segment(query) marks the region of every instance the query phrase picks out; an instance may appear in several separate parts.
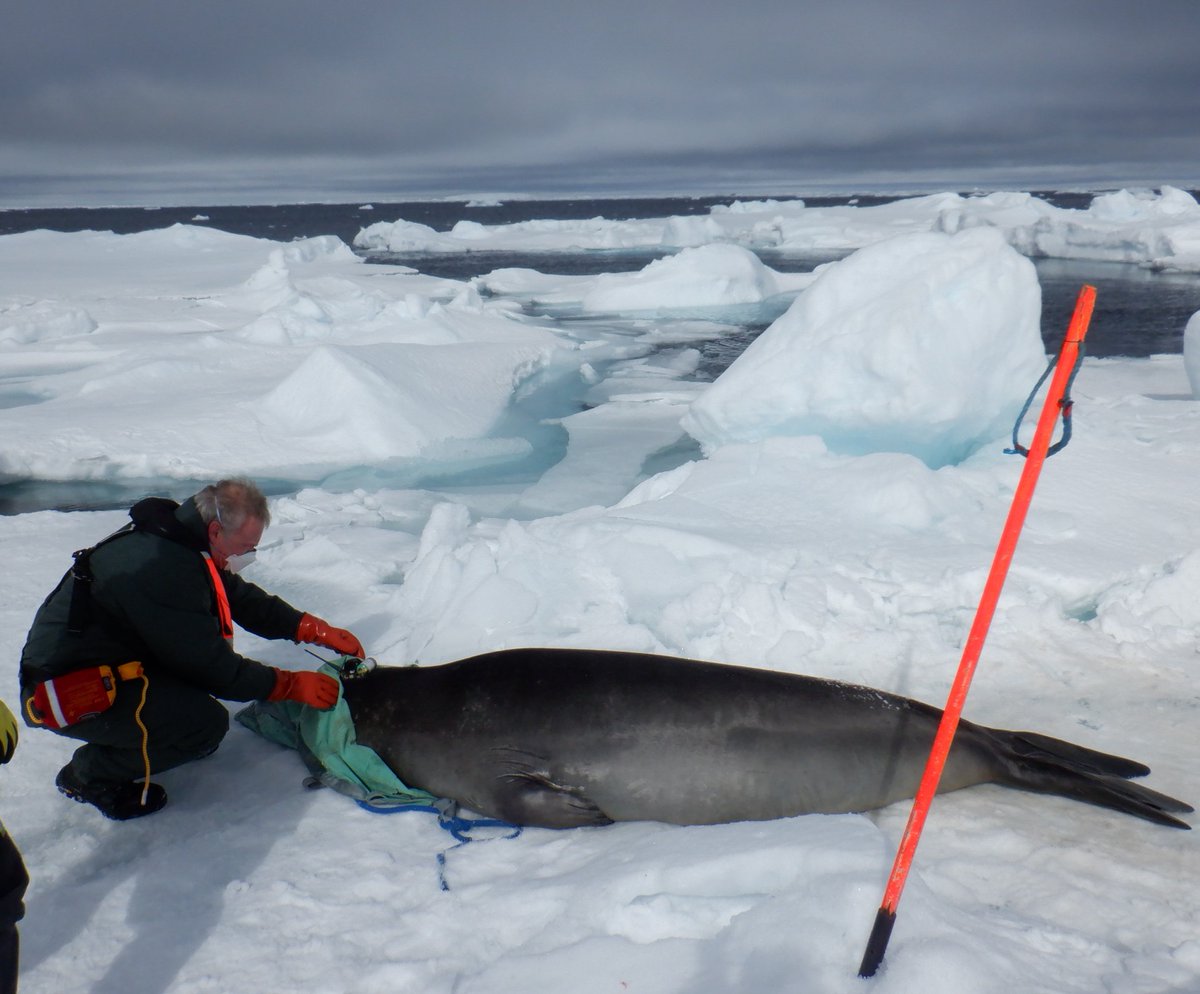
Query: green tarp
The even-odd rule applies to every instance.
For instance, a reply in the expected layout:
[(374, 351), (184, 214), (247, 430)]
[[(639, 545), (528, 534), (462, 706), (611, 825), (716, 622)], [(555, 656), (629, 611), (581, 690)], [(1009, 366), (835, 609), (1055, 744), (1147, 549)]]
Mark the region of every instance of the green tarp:
[(298, 751), (316, 780), (371, 807), (388, 808), (412, 805), (433, 805), (438, 799), (424, 790), (407, 787), (372, 749), (357, 742), (353, 721), (340, 690), (340, 672), (333, 664), (325, 664), (321, 670), (339, 681), (339, 698), (336, 706), (327, 712), (289, 701), (253, 703), (237, 713), (236, 720), (267, 739)]

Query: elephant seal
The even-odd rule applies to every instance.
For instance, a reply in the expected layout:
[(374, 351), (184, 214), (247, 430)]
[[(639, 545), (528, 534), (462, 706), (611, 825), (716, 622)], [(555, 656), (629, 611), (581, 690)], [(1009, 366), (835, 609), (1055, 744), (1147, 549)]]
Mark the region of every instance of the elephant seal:
[[(493, 652), (439, 666), (380, 667), (343, 685), (359, 742), (370, 747), (408, 784), (457, 801), (465, 808), (515, 824), (561, 828), (643, 819), (680, 824), (705, 824), (874, 809), (915, 794), (940, 718), (941, 709), (878, 690), (808, 676), (639, 653), (565, 648), (526, 648)], [(1177, 827), (1191, 827), (1171, 814), (1192, 812), (1192, 806), (1127, 781), (1150, 772), (1144, 765), (1034, 733), (996, 730), (963, 720), (940, 781), (942, 792), (985, 782), (1063, 795)]]

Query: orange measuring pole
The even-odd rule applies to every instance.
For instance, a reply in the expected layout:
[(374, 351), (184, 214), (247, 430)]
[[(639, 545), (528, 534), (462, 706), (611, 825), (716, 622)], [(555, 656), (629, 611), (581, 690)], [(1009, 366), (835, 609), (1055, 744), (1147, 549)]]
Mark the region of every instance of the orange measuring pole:
[(1095, 303), (1095, 287), (1086, 285), (1081, 288), (1048, 391), (975, 616), (893, 866), (860, 967), (859, 977), (872, 977), (882, 962), (895, 921), (897, 906), (958, 725), (965, 699), (989, 628), (1060, 412), (1063, 408), (1069, 382), (1078, 360)]

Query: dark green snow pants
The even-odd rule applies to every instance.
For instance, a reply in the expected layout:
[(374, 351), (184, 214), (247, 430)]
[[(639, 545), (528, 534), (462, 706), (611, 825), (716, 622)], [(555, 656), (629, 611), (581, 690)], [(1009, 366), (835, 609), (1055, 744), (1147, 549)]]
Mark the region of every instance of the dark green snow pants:
[[(228, 730), (229, 716), (226, 708), (206, 692), (159, 673), (151, 673), (141, 718), (148, 732), (147, 743), (151, 773), (159, 773), (210, 754), (217, 748)], [(87, 783), (124, 782), (144, 778), (143, 734), (134, 717), (142, 695), (143, 683), (138, 679), (120, 681), (113, 705), (103, 713), (63, 729), (53, 729), (57, 734), (85, 742), (75, 753), (71, 765), (77, 776)]]

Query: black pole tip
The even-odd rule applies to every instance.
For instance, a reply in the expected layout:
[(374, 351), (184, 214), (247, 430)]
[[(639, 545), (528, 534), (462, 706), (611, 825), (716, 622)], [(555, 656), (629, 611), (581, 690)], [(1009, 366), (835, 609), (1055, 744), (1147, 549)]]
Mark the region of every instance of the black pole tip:
[(859, 977), (864, 978), (869, 978), (874, 976), (882, 962), (896, 918), (895, 912), (882, 907), (878, 911), (859, 970)]

